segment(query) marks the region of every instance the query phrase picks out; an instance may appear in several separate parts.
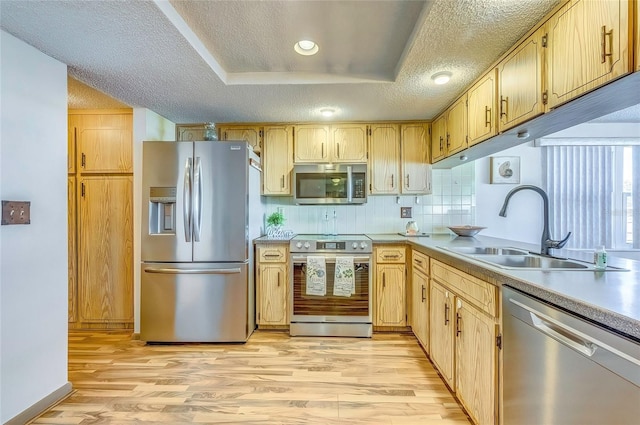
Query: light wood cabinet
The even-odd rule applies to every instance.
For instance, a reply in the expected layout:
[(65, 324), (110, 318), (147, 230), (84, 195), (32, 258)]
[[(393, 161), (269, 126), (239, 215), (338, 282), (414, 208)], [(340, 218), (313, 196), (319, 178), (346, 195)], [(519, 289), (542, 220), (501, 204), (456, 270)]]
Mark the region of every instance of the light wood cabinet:
[(432, 172), (429, 160), (429, 150), (430, 144), (429, 125), (422, 123), (402, 125), (400, 129), (401, 133), (401, 168), (403, 179), (401, 187), (401, 193), (417, 195), (431, 193), (431, 178)]
[(430, 357), (450, 387), (456, 394), (475, 423), (482, 425), (497, 423), (497, 405), (496, 400), (498, 389), (497, 381), (498, 357), (497, 336), (499, 332), (497, 287), (431, 258), (430, 267), (431, 284), (430, 325)]
[(133, 317), (133, 178), (129, 176), (82, 176), (78, 181), (78, 318), (82, 323), (132, 323)]
[(311, 124), (295, 126), (294, 157), (294, 163), (316, 163), (321, 162), (344, 163), (367, 163), (367, 126), (358, 124), (337, 124), (333, 125)]
[(496, 93), (496, 75), (497, 71), (493, 69), (469, 89), (467, 94), (468, 98), (468, 125), (467, 129), (468, 137), (468, 147), (492, 137), (497, 134)]
[(129, 173), (133, 171), (132, 146), (132, 113), (98, 114), (81, 114), (69, 113), (69, 131), (75, 139), (76, 161), (75, 171), (85, 173)]
[(430, 282), (430, 300), (429, 316), (430, 320), (429, 337), (430, 341), (429, 354), (431, 359), (438, 369), (445, 381), (452, 391), (455, 391), (454, 360), (454, 326), (453, 294), (433, 279)]
[(263, 128), (260, 126), (239, 126), (225, 125), (219, 127), (219, 140), (223, 141), (236, 140), (246, 140), (257, 154), (261, 153), (262, 146)]
[(467, 94), (465, 94), (454, 103), (450, 107), (447, 112), (447, 127), (446, 156), (450, 156), (467, 148)]
[(399, 126), (396, 124), (373, 124), (370, 129), (369, 147), (370, 157), (369, 165), (370, 193), (374, 195), (393, 194), (399, 194), (399, 184), (400, 175), (399, 171), (400, 149), (400, 137)]
[(76, 180), (75, 176), (69, 176), (68, 179), (68, 319), (69, 323), (74, 323), (77, 319), (76, 301), (77, 297), (77, 236), (76, 231), (77, 227), (76, 204)]
[(205, 123), (193, 123), (191, 124), (176, 124), (176, 141), (195, 141), (204, 140), (205, 132)]
[(545, 108), (543, 96), (545, 90), (543, 78), (544, 66), (544, 54), (547, 35), (546, 26), (543, 26), (530, 36), (498, 64), (498, 71), (499, 131), (504, 131), (544, 113)]
[(429, 352), (429, 282), (428, 272), (429, 257), (415, 250), (412, 250), (412, 273), (411, 286), (412, 290), (411, 297), (411, 327), (414, 334), (426, 352)]
[(286, 245), (258, 244), (256, 248), (256, 302), (257, 322), (258, 326), (284, 326), (289, 325), (289, 312), (288, 308), (289, 288), (288, 248)]
[(293, 167), (293, 155), (292, 130), (291, 126), (266, 126), (264, 129), (264, 143), (262, 157), (263, 162), (262, 183), (262, 195), (282, 195), (286, 196), (291, 195), (291, 174)]
[(330, 129), (329, 125), (310, 124), (308, 125), (299, 125), (295, 127), (294, 154), (294, 163), (304, 163), (329, 162), (330, 154)]
[(621, 0), (596, 1), (590, 0), (569, 0), (548, 22), (548, 43), (547, 74), (549, 81), (549, 108), (553, 108), (631, 71), (632, 63), (630, 31), (632, 23), (630, 16), (631, 0)]
[(636, 5), (635, 10), (635, 27), (636, 29), (634, 41), (635, 43), (635, 70), (640, 72), (640, 1), (636, 1), (635, 4)]
[(432, 130), (431, 139), (431, 162), (434, 163), (442, 159), (446, 156), (447, 123), (446, 118), (446, 112), (435, 119), (432, 123), (431, 130)]
[(376, 265), (375, 270), (375, 299), (374, 322), (374, 326), (382, 326), (403, 327), (407, 325), (406, 308), (406, 268), (405, 264), (406, 250), (405, 245), (398, 245), (396, 246), (382, 246), (374, 248), (374, 256)]

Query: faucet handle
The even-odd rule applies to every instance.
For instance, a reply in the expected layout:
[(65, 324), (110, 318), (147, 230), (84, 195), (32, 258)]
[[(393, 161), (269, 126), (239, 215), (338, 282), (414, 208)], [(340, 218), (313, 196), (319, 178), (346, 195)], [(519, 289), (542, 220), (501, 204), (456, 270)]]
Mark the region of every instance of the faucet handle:
[(558, 241), (549, 239), (547, 242), (548, 247), (551, 248), (555, 249), (559, 249), (565, 246), (569, 239), (572, 233), (570, 232), (569, 232), (564, 239)]

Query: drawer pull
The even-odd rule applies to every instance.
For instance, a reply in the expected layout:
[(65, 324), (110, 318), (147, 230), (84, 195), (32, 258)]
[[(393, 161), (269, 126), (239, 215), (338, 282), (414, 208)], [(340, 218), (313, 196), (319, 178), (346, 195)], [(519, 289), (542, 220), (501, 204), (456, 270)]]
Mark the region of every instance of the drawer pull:
[(423, 303), (426, 299), (426, 288), (423, 284), (422, 286), (422, 301)]
[(445, 303), (444, 312), (444, 323), (446, 327), (449, 323), (449, 307), (448, 303)]
[(607, 53), (607, 36), (612, 37), (613, 35), (613, 28), (611, 31), (607, 32), (606, 30), (606, 26), (602, 26), (601, 31), (601, 63), (605, 63), (608, 56), (611, 57), (613, 52)]
[(280, 253), (276, 254), (264, 254), (263, 257), (268, 258), (278, 258), (282, 257), (282, 254), (278, 254)]
[(461, 317), (459, 313), (456, 313), (456, 336), (458, 337), (461, 333), (461, 328), (460, 324), (461, 320)]
[(398, 254), (394, 255), (384, 255), (383, 258), (388, 259), (395, 259), (400, 258), (400, 255), (396, 255)]

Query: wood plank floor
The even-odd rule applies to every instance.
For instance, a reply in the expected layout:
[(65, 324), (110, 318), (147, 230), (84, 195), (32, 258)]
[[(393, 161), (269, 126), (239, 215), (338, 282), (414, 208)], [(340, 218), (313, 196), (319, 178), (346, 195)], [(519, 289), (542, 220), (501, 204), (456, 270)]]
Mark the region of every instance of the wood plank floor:
[(148, 345), (131, 339), (130, 333), (71, 332), (69, 336), (69, 377), (75, 390), (68, 398), (33, 421), (34, 424), (215, 424), (219, 423), (274, 424), (470, 424), (469, 420), (443, 383), (413, 336), (406, 334), (375, 334), (372, 339), (291, 337), (285, 332), (256, 331), (246, 344), (214, 344)]

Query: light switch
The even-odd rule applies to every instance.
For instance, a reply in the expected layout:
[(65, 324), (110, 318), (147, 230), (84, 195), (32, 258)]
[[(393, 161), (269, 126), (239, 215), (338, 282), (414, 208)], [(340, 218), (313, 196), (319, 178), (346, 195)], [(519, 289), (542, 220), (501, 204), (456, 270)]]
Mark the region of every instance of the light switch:
[(401, 207), (401, 218), (412, 218), (412, 207)]
[(8, 201), (2, 200), (2, 218), (1, 223), (2, 225), (23, 224), (30, 224), (30, 201)]

